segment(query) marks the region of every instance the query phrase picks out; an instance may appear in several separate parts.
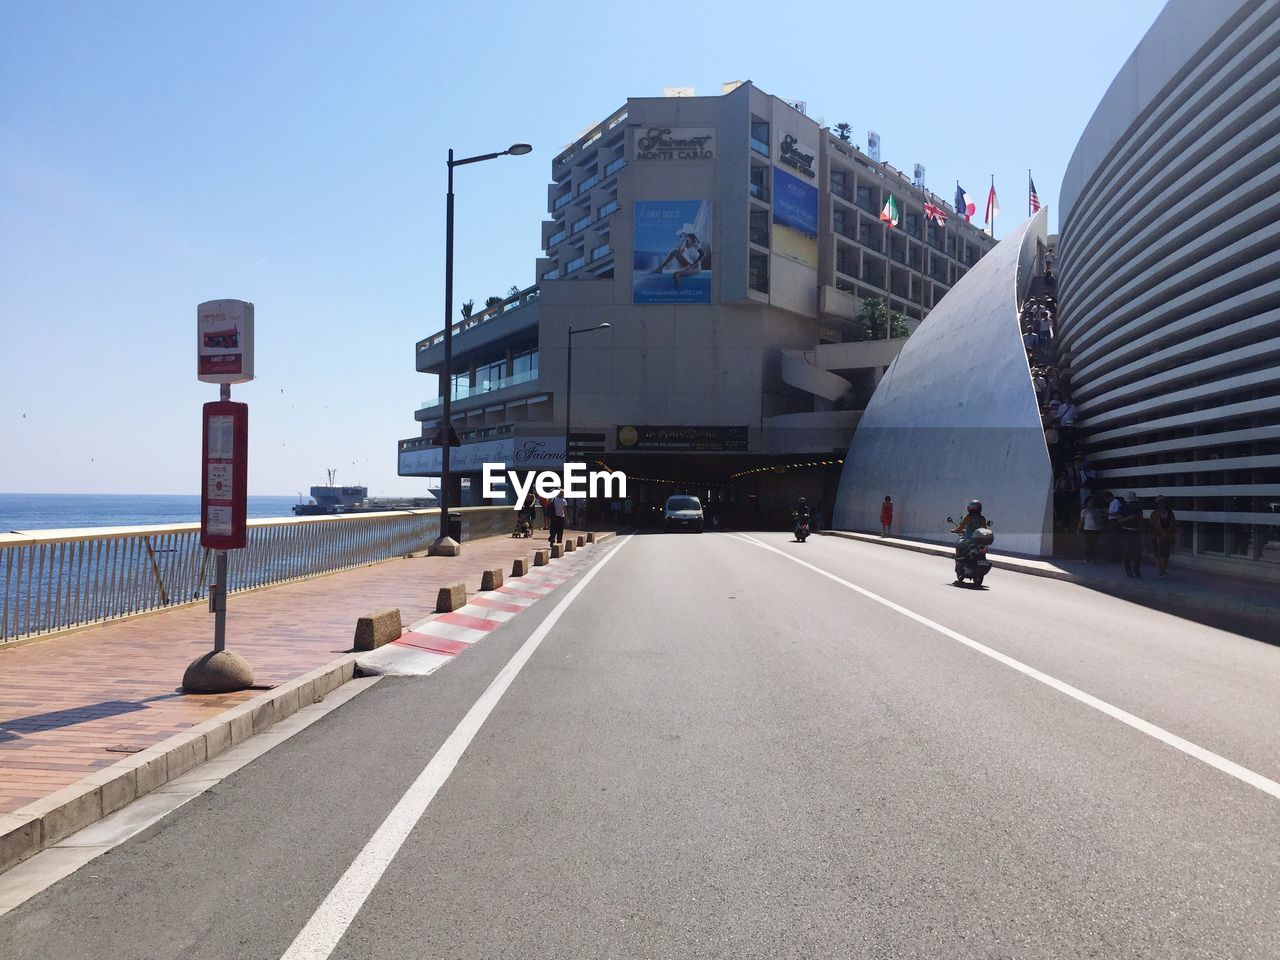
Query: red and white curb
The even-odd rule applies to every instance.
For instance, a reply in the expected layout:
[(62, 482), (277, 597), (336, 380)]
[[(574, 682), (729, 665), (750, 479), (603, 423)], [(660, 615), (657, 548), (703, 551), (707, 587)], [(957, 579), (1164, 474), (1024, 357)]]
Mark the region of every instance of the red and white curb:
[(613, 547), (614, 543), (605, 543), (606, 551), (580, 549), (543, 567), (535, 567), (525, 576), (511, 580), (496, 590), (476, 594), (459, 611), (432, 615), (409, 626), (400, 639), (362, 656), (357, 662), (357, 670), (363, 675), (428, 675), (474, 644), (595, 562)]

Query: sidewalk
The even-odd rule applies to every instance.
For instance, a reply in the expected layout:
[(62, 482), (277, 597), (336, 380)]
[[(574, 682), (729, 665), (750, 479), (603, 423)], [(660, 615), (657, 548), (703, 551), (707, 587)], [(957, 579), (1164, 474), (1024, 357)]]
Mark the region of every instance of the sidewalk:
[(532, 540), (495, 537), (465, 543), (461, 557), (399, 559), (229, 597), (227, 647), (245, 657), (254, 669), (258, 689), (223, 695), (187, 695), (178, 691), (187, 664), (212, 647), (213, 618), (202, 605), (117, 621), (0, 651), (0, 815), (10, 813), (262, 695), (262, 690), (289, 682), (345, 657), (352, 647), (356, 618), (379, 608), (398, 607), (405, 626), (433, 614), (439, 587), (465, 581), (469, 596), (479, 590), (483, 570), (499, 567), (508, 576), (514, 559), (531, 556), (548, 543), (536, 535)]
[[(1088, 563), (1082, 560), (1056, 559), (1049, 560), (1005, 554), (989, 553), (994, 568), (1076, 583), (1101, 592), (1212, 625), (1225, 627), (1268, 642), (1280, 643), (1280, 592), (1249, 581), (1179, 568), (1176, 553), (1166, 579), (1158, 579), (1151, 558), (1144, 558), (1142, 579), (1126, 578), (1121, 564), (1108, 562)], [(952, 559), (955, 550), (950, 546), (914, 540), (847, 531), (821, 531), (821, 535), (838, 537), (883, 545)]]

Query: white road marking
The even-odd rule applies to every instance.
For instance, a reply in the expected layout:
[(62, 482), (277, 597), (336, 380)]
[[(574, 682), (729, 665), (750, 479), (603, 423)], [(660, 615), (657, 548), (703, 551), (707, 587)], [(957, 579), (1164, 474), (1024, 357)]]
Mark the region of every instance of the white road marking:
[(329, 957), (409, 835), (509, 686), (566, 610), (598, 572), (629, 541), (630, 537), (620, 539), (618, 546), (606, 553), (559, 602), (525, 641), (467, 713), (373, 835), (283, 955), (281, 960), (324, 960)]
[(772, 552), (819, 574), (976, 651), (1103, 713), (1275, 798), (1280, 800), (1280, 784), (1145, 720), (938, 623), (888, 599), (747, 535), (727, 534), (734, 538)]

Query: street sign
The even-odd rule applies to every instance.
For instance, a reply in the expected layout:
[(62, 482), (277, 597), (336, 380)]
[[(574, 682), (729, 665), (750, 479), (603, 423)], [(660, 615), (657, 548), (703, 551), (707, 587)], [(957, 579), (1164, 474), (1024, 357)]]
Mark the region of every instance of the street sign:
[(197, 376), (200, 381), (221, 384), (235, 384), (254, 380), (254, 304), (240, 300), (226, 299), (201, 303), (197, 309)]
[(239, 549), (245, 547), (247, 538), (247, 405), (230, 401), (217, 401), (204, 404), (203, 410), (201, 546), (216, 550)]

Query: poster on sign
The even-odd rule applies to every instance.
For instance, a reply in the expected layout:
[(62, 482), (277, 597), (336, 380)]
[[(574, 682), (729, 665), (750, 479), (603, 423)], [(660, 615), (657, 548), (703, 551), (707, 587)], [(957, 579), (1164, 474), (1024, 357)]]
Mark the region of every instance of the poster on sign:
[(245, 301), (226, 299), (201, 303), (197, 309), (197, 376), (200, 381), (219, 384), (235, 384), (254, 380), (253, 359), (253, 330), (254, 304)]
[(712, 235), (712, 206), (709, 200), (644, 200), (635, 202), (633, 245), (633, 304), (708, 304), (712, 299), (711, 239)]
[(774, 166), (773, 221), (775, 228), (772, 245), (775, 253), (815, 269), (818, 265), (818, 237), (819, 195), (817, 187)]

